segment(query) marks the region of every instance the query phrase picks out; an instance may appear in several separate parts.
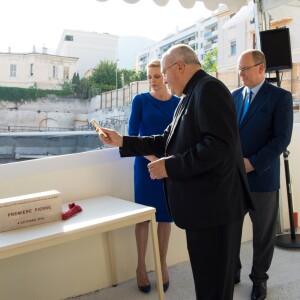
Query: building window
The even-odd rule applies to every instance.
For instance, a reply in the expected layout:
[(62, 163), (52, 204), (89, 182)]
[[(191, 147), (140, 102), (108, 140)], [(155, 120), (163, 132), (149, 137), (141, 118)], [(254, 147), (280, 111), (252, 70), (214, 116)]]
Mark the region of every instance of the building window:
[(16, 77), (16, 73), (17, 65), (15, 64), (11, 64), (10, 67), (10, 77)]
[(33, 76), (34, 74), (34, 64), (32, 64), (34, 63), (30, 64), (30, 76)]
[(66, 35), (64, 40), (67, 41), (73, 41), (73, 36), (71, 35)]
[(64, 67), (64, 72), (63, 77), (64, 75), (64, 80), (68, 80), (69, 78), (69, 67)]
[(58, 76), (58, 67), (57, 66), (53, 66), (52, 73), (52, 77), (57, 78)]
[(234, 40), (235, 41), (231, 41), (230, 44), (230, 54), (231, 56), (236, 55), (236, 41)]

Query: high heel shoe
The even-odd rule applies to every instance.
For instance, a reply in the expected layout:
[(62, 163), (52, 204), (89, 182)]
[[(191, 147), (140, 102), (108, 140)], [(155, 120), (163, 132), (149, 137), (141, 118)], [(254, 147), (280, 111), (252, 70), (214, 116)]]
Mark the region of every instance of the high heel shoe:
[(169, 281), (165, 283), (163, 283), (163, 289), (165, 293), (168, 289), (169, 287)]
[(139, 290), (144, 293), (149, 293), (151, 290), (151, 285), (150, 284), (148, 285), (140, 286), (138, 285)]
[[(139, 275), (138, 275), (139, 273), (137, 268), (136, 272), (137, 280), (137, 285), (140, 291), (144, 293), (149, 293), (151, 290), (151, 285), (148, 279), (147, 274), (147, 273), (143, 275), (145, 276), (144, 281), (140, 281), (139, 279)], [(145, 285), (139, 285), (139, 281), (140, 282)], [(144, 274), (142, 273), (141, 273), (139, 274)], [(142, 275), (141, 278), (143, 278)], [(145, 283), (147, 284), (144, 284)]]

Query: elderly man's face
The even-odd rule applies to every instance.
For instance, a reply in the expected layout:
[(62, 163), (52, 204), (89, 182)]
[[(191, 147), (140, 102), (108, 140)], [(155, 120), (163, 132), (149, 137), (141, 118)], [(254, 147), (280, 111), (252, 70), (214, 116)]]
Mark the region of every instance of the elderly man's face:
[(179, 66), (178, 62), (174, 61), (169, 55), (162, 60), (162, 68), (161, 68), (165, 84), (168, 86), (172, 94), (176, 95), (180, 97), (182, 95), (182, 91), (180, 91), (180, 87)]

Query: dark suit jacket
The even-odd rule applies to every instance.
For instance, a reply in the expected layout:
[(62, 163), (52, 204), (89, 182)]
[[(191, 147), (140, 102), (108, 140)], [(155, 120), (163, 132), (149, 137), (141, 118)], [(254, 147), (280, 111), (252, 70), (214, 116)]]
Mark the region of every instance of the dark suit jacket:
[(119, 149), (121, 156), (142, 155), (163, 153), (167, 156), (173, 156), (165, 161), (168, 177), (165, 181), (169, 209), (177, 226), (186, 229), (196, 229), (223, 226), (242, 219), (248, 210), (249, 205), (253, 209), (248, 189), (248, 185), (242, 157), (233, 99), (228, 89), (219, 81), (200, 70), (194, 74), (183, 91), (186, 96), (179, 103), (172, 122), (165, 131), (163, 135), (148, 137), (123, 137), (123, 147)]
[[(291, 93), (267, 82), (264, 83), (251, 103), (248, 111), (243, 120), (239, 129), (242, 148), (244, 157), (248, 158), (255, 170), (252, 172), (248, 173), (248, 178), (251, 192), (271, 192), (279, 189), (280, 185), (280, 155), (286, 149), (290, 142), (291, 138), (293, 123), (293, 118), (292, 97)], [(243, 91), (245, 87), (242, 87), (232, 92), (234, 99), (238, 116), (240, 115), (243, 103)]]

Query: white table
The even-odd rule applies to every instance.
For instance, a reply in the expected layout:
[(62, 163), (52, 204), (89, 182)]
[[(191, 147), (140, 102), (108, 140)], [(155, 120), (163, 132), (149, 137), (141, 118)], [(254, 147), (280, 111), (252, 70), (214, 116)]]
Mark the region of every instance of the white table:
[[(2, 259), (29, 252), (88, 236), (106, 232), (109, 248), (112, 279), (112, 286), (117, 284), (115, 268), (115, 262), (111, 240), (110, 231), (139, 223), (145, 221), (150, 221), (156, 277), (159, 299), (164, 300), (164, 295), (159, 252), (155, 216), (155, 208), (144, 206), (128, 201), (108, 196), (101, 196), (94, 198), (78, 201), (75, 203), (81, 206), (83, 211), (67, 220), (48, 223), (0, 233), (0, 259)], [(62, 209), (67, 210), (67, 205)]]

